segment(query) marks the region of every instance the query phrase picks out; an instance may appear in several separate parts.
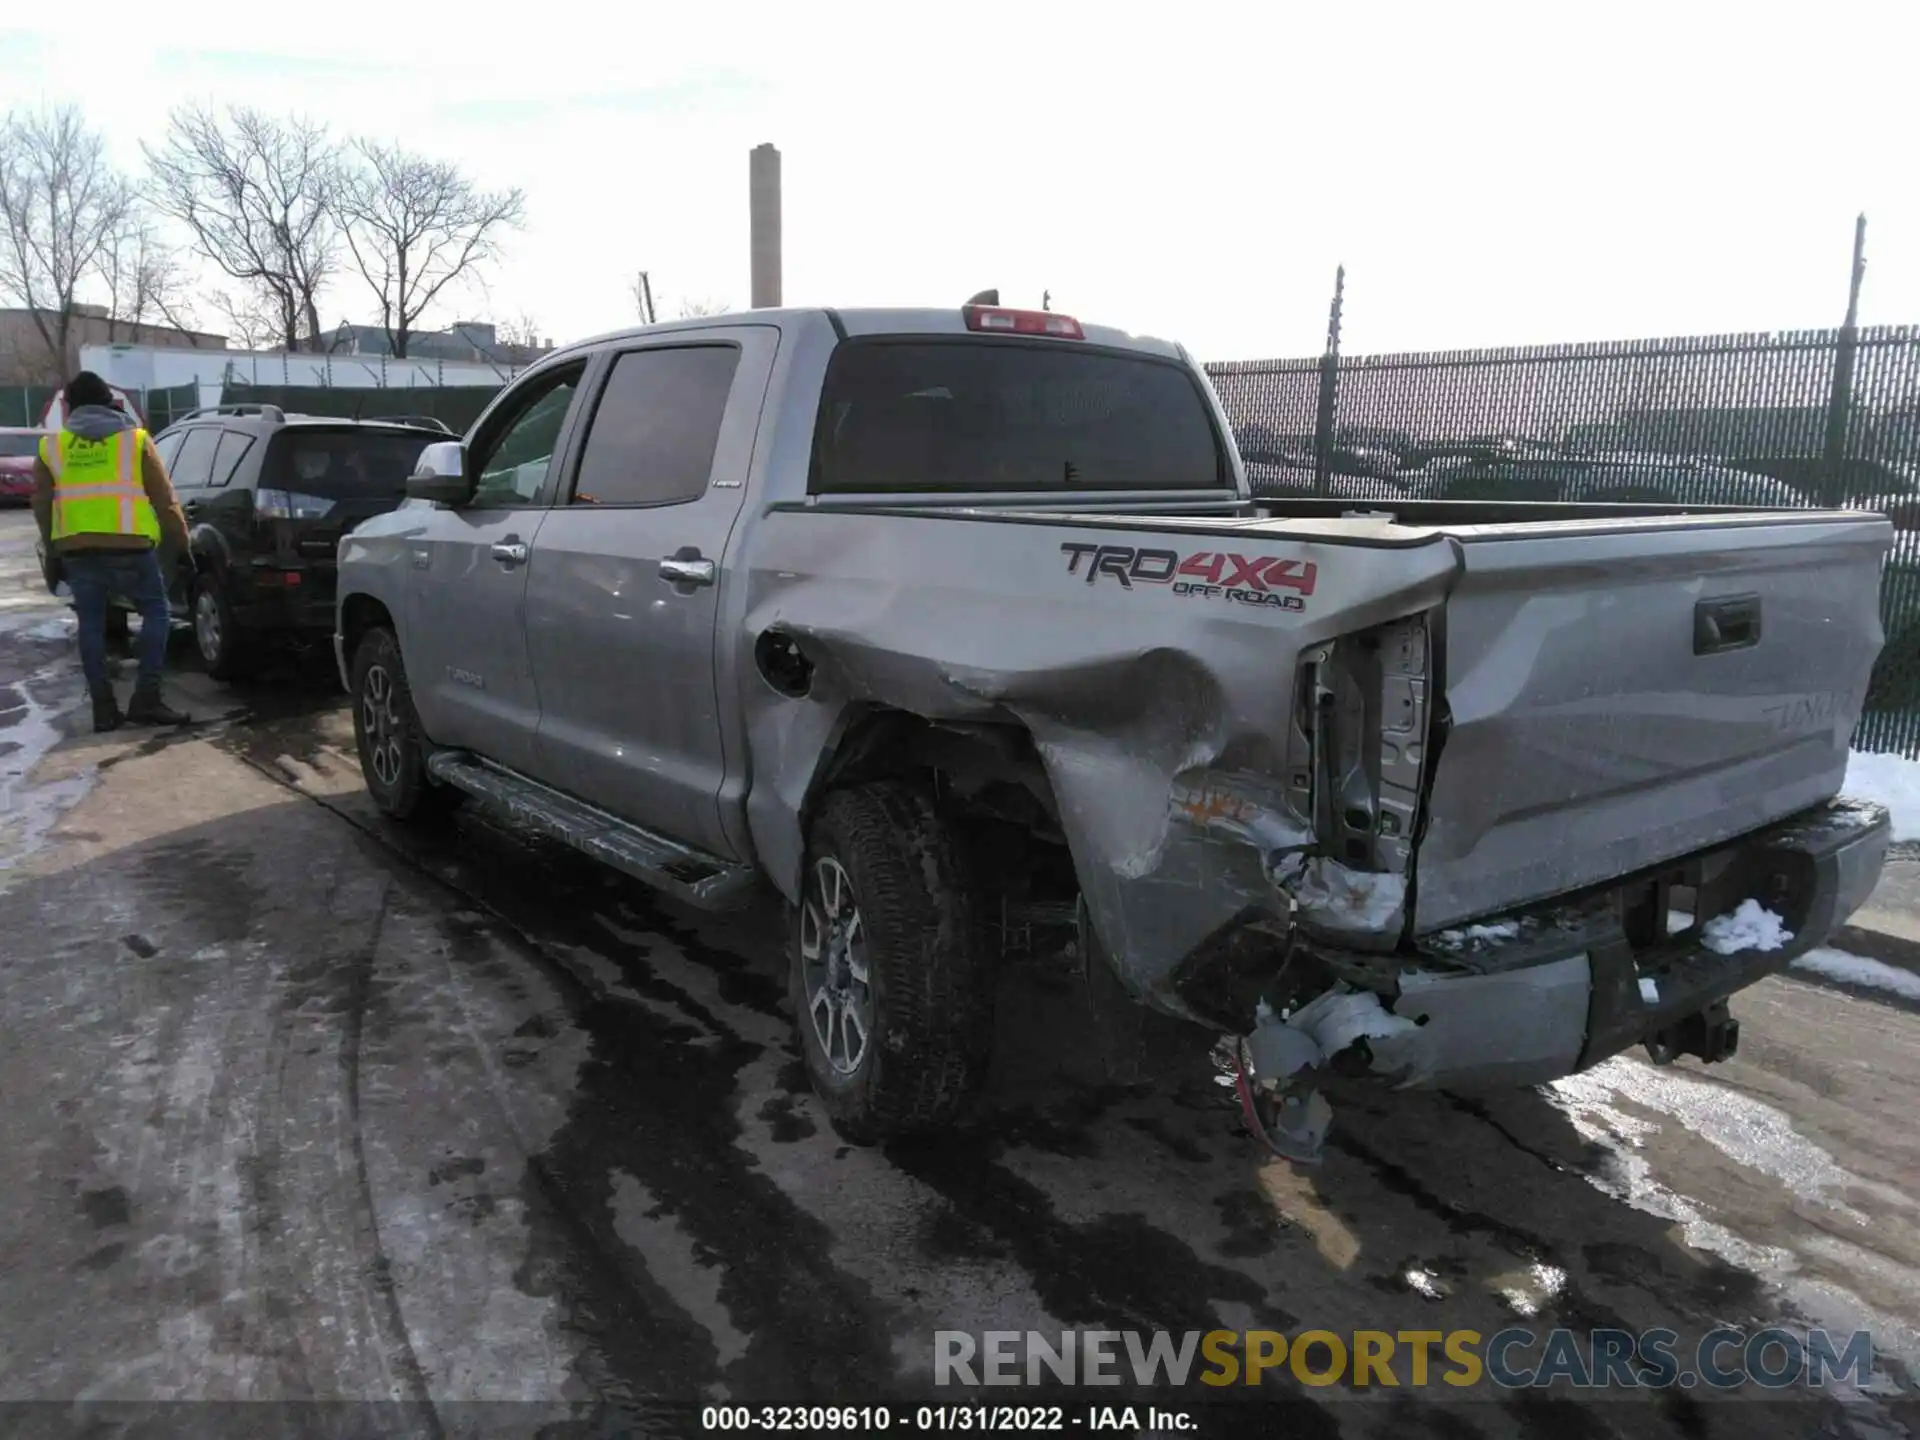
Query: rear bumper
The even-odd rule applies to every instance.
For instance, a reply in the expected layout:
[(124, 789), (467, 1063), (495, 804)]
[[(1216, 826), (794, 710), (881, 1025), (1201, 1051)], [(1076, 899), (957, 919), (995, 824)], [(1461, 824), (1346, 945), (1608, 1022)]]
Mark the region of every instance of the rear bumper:
[[(1879, 879), (1892, 832), (1888, 812), (1881, 806), (1842, 798), (1678, 863), (1657, 875), (1641, 876), (1570, 901), (1420, 938), (1420, 959), (1381, 987), (1385, 1010), (1418, 1026), (1368, 1038), (1371, 1071), (1404, 1087), (1470, 1089), (1545, 1083), (1588, 1068), (1637, 1044), (1647, 1044), (1659, 1059), (1690, 1053), (1712, 1062), (1733, 1053), (1738, 1031), (1724, 1008), (1729, 996), (1787, 968), (1796, 957), (1826, 941), (1868, 898)], [(1705, 922), (1736, 910), (1749, 899), (1777, 916), (1790, 937), (1776, 948), (1721, 953), (1704, 943)], [(1346, 956), (1345, 975), (1354, 978), (1357, 961), (1377, 965), (1388, 957)], [(1683, 929), (1674, 891), (1698, 911)], [(1325, 956), (1338, 969), (1343, 957)]]
[[(260, 631), (332, 632), (338, 576), (331, 566), (289, 570), (275, 569), (243, 570), (237, 567), (232, 573), (233, 587), (230, 597), (236, 620), (247, 628)], [(299, 584), (289, 585), (284, 581), (297, 575)]]

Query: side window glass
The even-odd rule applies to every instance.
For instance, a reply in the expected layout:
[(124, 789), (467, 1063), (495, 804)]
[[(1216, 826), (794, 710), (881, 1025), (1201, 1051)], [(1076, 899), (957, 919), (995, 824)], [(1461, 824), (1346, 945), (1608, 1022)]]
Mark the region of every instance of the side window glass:
[(232, 479), (238, 467), (255, 443), (254, 437), (236, 432), (226, 432), (221, 435), (212, 461), (210, 484), (215, 487), (226, 486)]
[(584, 372), (584, 365), (550, 377), (545, 384), (530, 389), (515, 414), (506, 420), (504, 429), (495, 430), (471, 459), (477, 475), (472, 505), (481, 508), (513, 508), (532, 504), (547, 476), (563, 424)]
[(211, 476), (213, 459), (221, 432), (215, 427), (206, 426), (193, 429), (187, 432), (170, 473), (176, 489), (200, 488), (207, 485)]
[(667, 506), (697, 499), (706, 491), (723, 418), (739, 358), (737, 347), (713, 345), (636, 350), (619, 356), (595, 408), (583, 450), (572, 504)]
[(178, 431), (154, 440), (155, 449), (171, 478), (177, 454), (185, 437), (185, 432)]

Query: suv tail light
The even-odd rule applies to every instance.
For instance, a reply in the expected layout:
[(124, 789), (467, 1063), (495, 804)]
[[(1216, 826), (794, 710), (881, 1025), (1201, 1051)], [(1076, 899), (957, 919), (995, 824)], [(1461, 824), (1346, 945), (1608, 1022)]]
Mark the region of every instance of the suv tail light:
[(1046, 311), (1029, 311), (986, 306), (969, 305), (962, 309), (966, 324), (970, 331), (1013, 334), (1082, 340), (1086, 337), (1078, 321), (1070, 317)]
[(332, 499), (283, 490), (261, 488), (255, 494), (255, 512), (258, 517), (299, 520), (322, 518), (331, 511), (335, 503)]

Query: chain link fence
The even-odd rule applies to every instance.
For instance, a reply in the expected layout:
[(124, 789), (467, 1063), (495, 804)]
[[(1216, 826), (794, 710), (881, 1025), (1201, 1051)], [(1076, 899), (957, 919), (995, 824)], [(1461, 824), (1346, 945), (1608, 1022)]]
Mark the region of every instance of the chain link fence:
[[(196, 383), (164, 388), (124, 390), (138, 405), (149, 429), (157, 433), (199, 405), (199, 388)], [(59, 391), (59, 386), (0, 386), (0, 427), (37, 428), (50, 402)]]
[(1895, 546), (1883, 572), (1881, 604), (1886, 641), (1854, 741), (1857, 748), (1920, 757), (1920, 326), (1824, 330), (1454, 352), (1219, 363), (1206, 367), (1234, 429), (1256, 491), (1266, 496), (1631, 501), (1772, 507), (1848, 506), (1886, 513), (1896, 526)]

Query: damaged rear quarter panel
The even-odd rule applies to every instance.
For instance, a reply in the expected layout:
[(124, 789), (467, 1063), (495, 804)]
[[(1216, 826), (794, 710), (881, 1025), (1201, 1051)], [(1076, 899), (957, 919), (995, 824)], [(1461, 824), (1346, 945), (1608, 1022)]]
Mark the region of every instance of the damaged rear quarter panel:
[[(1129, 990), (1174, 1005), (1161, 989), (1186, 953), (1248, 908), (1272, 912), (1280, 903), (1244, 826), (1245, 779), (1279, 781), (1300, 651), (1323, 640), (1440, 605), (1457, 569), (1457, 549), (1442, 536), (1394, 547), (1339, 544), (1336, 529), (1295, 522), (1145, 520), (1119, 524), (974, 511), (917, 513), (798, 506), (765, 509), (744, 539), (745, 608), (739, 674), (753, 775), (746, 807), (754, 850), (771, 879), (790, 900), (797, 895), (808, 796), (848, 724), (869, 707), (888, 707), (936, 721), (1016, 723), (1029, 731), (1046, 768), (1095, 931)], [(1312, 593), (1297, 612), (1135, 581), (1068, 563), (1072, 544), (1263, 556), (1315, 565)], [(816, 667), (810, 693), (800, 700), (778, 694), (750, 662), (755, 638), (771, 628), (792, 636)]]

